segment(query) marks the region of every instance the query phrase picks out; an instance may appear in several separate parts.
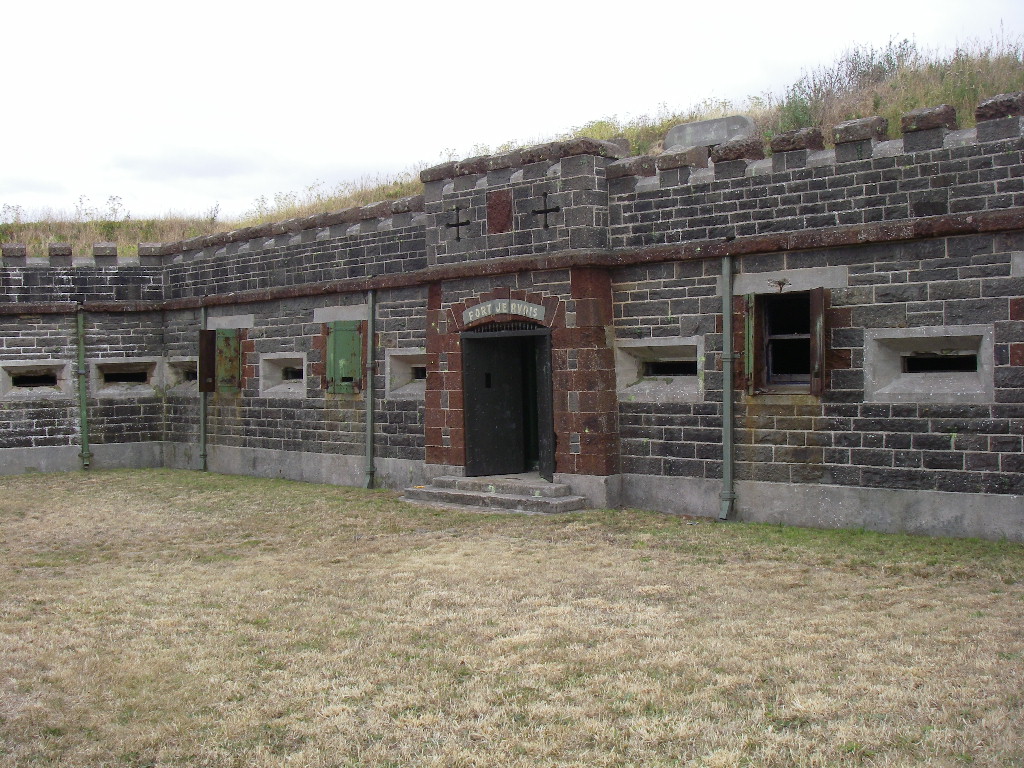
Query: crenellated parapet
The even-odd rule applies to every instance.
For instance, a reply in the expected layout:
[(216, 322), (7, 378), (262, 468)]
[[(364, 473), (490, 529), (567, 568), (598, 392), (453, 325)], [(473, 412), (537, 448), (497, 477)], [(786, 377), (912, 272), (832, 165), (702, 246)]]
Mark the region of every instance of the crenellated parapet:
[[(960, 129), (954, 107), (947, 105), (912, 110), (902, 117), (900, 122), (901, 138), (890, 139), (888, 121), (877, 116), (852, 120), (834, 126), (828, 137), (832, 149), (826, 148), (825, 135), (817, 128), (798, 129), (773, 136), (767, 147), (756, 135), (740, 135), (730, 138), (709, 132), (707, 145), (673, 148), (664, 155), (623, 158), (609, 168), (609, 178), (645, 179), (659, 176), (663, 170), (686, 169), (667, 178), (662, 186), (675, 186), (688, 182), (695, 184), (744, 177), (759, 177), (794, 169), (842, 164), (872, 159), (1016, 138), (1021, 137), (1021, 117), (1024, 113), (1024, 93), (1001, 94), (984, 101), (975, 110), (976, 128)], [(627, 191), (630, 182), (621, 182), (612, 188), (612, 194)], [(654, 184), (646, 182), (640, 188), (649, 190)]]
[(93, 244), (90, 255), (75, 255), (69, 243), (48, 243), (46, 259), (28, 258), (26, 245), (19, 243), (2, 243), (2, 267), (61, 267), (104, 268), (127, 265), (149, 267), (157, 267), (184, 259), (223, 252), (230, 247), (234, 253), (241, 249), (256, 251), (279, 242), (287, 243), (296, 238), (303, 240), (322, 240), (342, 236), (356, 237), (361, 234), (393, 230), (423, 224), (423, 195), (417, 195), (394, 200), (382, 201), (332, 212), (302, 217), (167, 243), (138, 243), (137, 259), (124, 257), (112, 241)]
[(332, 239), (400, 229), (423, 224), (424, 203), (422, 194), (393, 200), (382, 201), (332, 212), (300, 217), (169, 243), (144, 244), (146, 253), (170, 263), (220, 252), (236, 253), (242, 250), (254, 251), (280, 244)]
[(50, 243), (46, 259), (29, 258), (24, 244), (5, 243), (0, 252), (0, 280), (7, 291), (5, 304), (46, 294), (86, 296), (91, 286), (106, 296), (150, 295), (162, 283), (165, 297), (173, 300), (455, 267), (471, 261), (566, 257), (576, 263), (614, 260), (621, 250), (729, 243), (741, 248), (788, 248), (813, 240), (873, 241), (882, 236), (868, 229), (892, 222), (908, 222), (936, 233), (955, 234), (971, 231), (964, 221), (950, 223), (949, 217), (993, 216), (1023, 206), (1021, 145), (1024, 92), (989, 98), (975, 109), (976, 128), (961, 129), (954, 109), (948, 105), (914, 110), (901, 117), (899, 138), (891, 138), (885, 118), (867, 117), (840, 123), (827, 132), (808, 127), (774, 136), (766, 145), (749, 119), (738, 116), (676, 126), (667, 134), (665, 153), (629, 157), (621, 143), (580, 138), (440, 164), (421, 172), (424, 194), (168, 243), (140, 243), (128, 256), (113, 243), (96, 243), (88, 255), (72, 253), (70, 244)]

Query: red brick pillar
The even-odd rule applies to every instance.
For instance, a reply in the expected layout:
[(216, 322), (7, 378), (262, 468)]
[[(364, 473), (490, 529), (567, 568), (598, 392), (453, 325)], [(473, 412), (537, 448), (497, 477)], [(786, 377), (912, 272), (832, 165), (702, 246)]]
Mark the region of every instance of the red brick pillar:
[(425, 398), (425, 449), (426, 463), (459, 466), (465, 466), (465, 451), (461, 351), (458, 334), (453, 326), (449, 310), (442, 308), (442, 292), (440, 284), (430, 284), (428, 291), (426, 346), (428, 359)]
[(555, 428), (557, 437), (556, 471), (560, 473), (606, 475), (617, 474), (619, 457), (614, 352), (609, 345), (609, 329), (613, 319), (611, 282), (607, 270), (591, 268), (574, 268), (570, 276), (572, 308), (567, 314), (564, 326), (553, 329), (553, 376)]

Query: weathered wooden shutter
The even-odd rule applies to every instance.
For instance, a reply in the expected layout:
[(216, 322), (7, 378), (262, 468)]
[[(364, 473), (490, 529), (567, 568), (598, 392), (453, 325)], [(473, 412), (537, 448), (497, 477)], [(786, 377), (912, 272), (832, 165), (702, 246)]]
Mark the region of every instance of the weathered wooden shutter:
[(810, 394), (820, 396), (825, 390), (827, 386), (828, 373), (826, 365), (828, 333), (827, 322), (827, 313), (829, 296), (827, 290), (823, 288), (815, 288), (810, 291), (810, 356)]
[(744, 298), (745, 307), (744, 316), (744, 376), (747, 395), (755, 395), (760, 378), (758, 366), (763, 364), (762, 355), (758, 348), (760, 336), (759, 329), (760, 324), (757, 315), (756, 294), (746, 294)]
[(216, 350), (216, 385), (216, 391), (222, 393), (236, 393), (241, 389), (242, 373), (240, 341), (238, 329), (217, 329), (215, 346)]
[(361, 391), (362, 383), (362, 341), (360, 331), (360, 321), (336, 321), (328, 324), (326, 373), (327, 379), (327, 392), (334, 394), (352, 394)]
[(198, 381), (199, 391), (211, 393), (216, 391), (216, 330), (200, 330), (199, 336)]

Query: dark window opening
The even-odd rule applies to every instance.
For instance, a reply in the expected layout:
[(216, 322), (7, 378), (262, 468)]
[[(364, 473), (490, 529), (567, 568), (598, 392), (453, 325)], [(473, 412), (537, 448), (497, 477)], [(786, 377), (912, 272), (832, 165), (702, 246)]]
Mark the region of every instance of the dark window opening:
[(427, 371), (426, 366), (411, 366), (412, 380), (425, 380), (427, 377)]
[(145, 384), (149, 382), (150, 373), (148, 369), (101, 369), (101, 372), (104, 384)]
[(645, 361), (643, 365), (643, 375), (646, 377), (669, 376), (697, 376), (697, 360), (691, 361)]
[(296, 367), (286, 366), (281, 369), (281, 377), (283, 381), (295, 381), (304, 379), (304, 370), (300, 367)]
[(952, 355), (930, 354), (917, 354), (902, 358), (903, 368), (903, 373), (936, 373), (959, 372), (978, 372), (977, 354)]
[(34, 372), (11, 373), (11, 383), (14, 388), (57, 387), (58, 381), (56, 372), (50, 371), (32, 371)]
[(184, 382), (194, 382), (198, 380), (198, 369), (195, 367), (187, 367), (181, 369), (181, 377)]
[(811, 326), (810, 295), (806, 293), (764, 296), (764, 328), (767, 363), (766, 378), (768, 384), (809, 382), (811, 370)]

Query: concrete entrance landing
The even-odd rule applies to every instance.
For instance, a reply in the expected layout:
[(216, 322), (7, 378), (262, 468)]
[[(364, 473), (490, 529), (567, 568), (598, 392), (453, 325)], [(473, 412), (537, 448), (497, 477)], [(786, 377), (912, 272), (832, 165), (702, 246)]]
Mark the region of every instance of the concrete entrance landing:
[(507, 511), (536, 514), (572, 512), (590, 507), (586, 497), (574, 495), (568, 484), (550, 483), (532, 474), (471, 477), (442, 476), (435, 478), (430, 486), (406, 488), (402, 499), (409, 501), (433, 503), (447, 506), (480, 508), (492, 511)]

